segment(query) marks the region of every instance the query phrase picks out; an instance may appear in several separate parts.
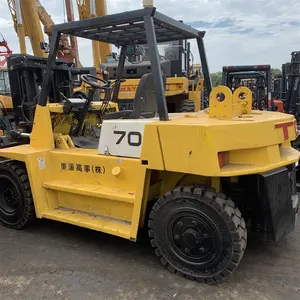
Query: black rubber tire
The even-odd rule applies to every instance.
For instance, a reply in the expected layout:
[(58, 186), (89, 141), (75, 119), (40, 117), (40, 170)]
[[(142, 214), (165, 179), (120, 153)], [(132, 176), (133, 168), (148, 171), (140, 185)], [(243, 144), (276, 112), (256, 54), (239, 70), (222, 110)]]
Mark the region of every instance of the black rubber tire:
[(186, 100), (182, 100), (180, 103), (180, 112), (195, 112), (195, 106), (194, 101), (187, 99)]
[[(36, 218), (33, 200), (28, 177), (25, 167), (21, 164), (14, 161), (3, 163), (0, 164), (0, 222), (4, 225), (11, 228), (16, 229), (20, 229), (33, 222)], [(14, 201), (14, 205), (8, 204), (6, 200), (8, 197)], [(5, 194), (8, 190), (8, 195), (5, 199)]]
[[(234, 203), (223, 194), (217, 193), (212, 189), (207, 189), (195, 186), (179, 186), (162, 197), (155, 203), (150, 214), (148, 224), (148, 231), (151, 242), (156, 254), (164, 266), (170, 271), (186, 278), (200, 282), (212, 284), (222, 281), (229, 277), (239, 264), (243, 256), (247, 242), (247, 234), (245, 222), (241, 215), (239, 209), (235, 207)], [(173, 236), (175, 227), (179, 224), (174, 221), (176, 215), (180, 214), (182, 220), (188, 220), (192, 215), (197, 217), (200, 222), (196, 221), (192, 221), (193, 224), (197, 224), (203, 228), (205, 223), (203, 220), (207, 220), (207, 224), (211, 224), (215, 234), (200, 237), (203, 241), (199, 245), (199, 238), (195, 240), (198, 244), (191, 257), (191, 251), (185, 253), (176, 246), (176, 239), (179, 240), (179, 235)], [(205, 255), (203, 254), (201, 258), (209, 256), (210, 260), (201, 263), (200, 250), (204, 253), (204, 249), (207, 245), (204, 239), (210, 239), (211, 243)], [(185, 223), (185, 233), (180, 236), (180, 240), (185, 239), (187, 230), (192, 231)], [(171, 235), (175, 242), (169, 240)], [(216, 254), (210, 250), (215, 248)], [(172, 228), (170, 224), (174, 224)], [(216, 242), (220, 240), (219, 244)]]

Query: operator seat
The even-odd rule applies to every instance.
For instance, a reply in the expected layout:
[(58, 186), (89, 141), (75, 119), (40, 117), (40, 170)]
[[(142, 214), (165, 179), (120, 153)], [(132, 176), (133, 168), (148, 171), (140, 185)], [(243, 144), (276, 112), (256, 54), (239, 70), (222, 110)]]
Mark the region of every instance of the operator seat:
[[(107, 113), (104, 116), (104, 120), (119, 119), (139, 119), (140, 117), (145, 118), (151, 118), (156, 116), (157, 110), (157, 105), (153, 77), (152, 73), (148, 73), (143, 75), (139, 82), (135, 95), (133, 102), (133, 110), (125, 110), (117, 112)], [(164, 91), (166, 88), (166, 76), (163, 75)]]

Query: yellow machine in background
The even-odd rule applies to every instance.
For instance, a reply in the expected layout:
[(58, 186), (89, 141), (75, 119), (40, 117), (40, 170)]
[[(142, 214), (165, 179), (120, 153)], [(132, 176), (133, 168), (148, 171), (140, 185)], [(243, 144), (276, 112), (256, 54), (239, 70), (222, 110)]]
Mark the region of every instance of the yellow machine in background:
[(8, 71), (6, 67), (1, 67), (0, 70), (0, 105), (5, 109), (8, 111), (12, 111), (13, 108), (10, 93), (11, 93), (9, 79), (8, 75)]
[[(193, 57), (190, 50), (190, 42), (183, 40), (179, 40), (168, 43), (162, 43), (158, 44), (159, 54), (162, 72), (166, 77), (165, 92), (166, 99), (169, 112), (188, 112), (199, 111), (201, 108), (201, 99), (204, 89), (204, 79), (202, 75), (200, 65), (193, 65), (191, 57)], [(151, 65), (149, 59), (149, 51), (146, 45), (136, 46), (127, 49), (126, 58), (125, 69), (122, 75), (127, 80), (121, 85), (119, 93), (118, 101), (120, 109), (126, 109), (131, 108), (134, 97), (141, 78), (143, 75), (151, 72)], [(107, 63), (101, 65), (101, 68), (107, 71), (110, 78), (114, 79), (117, 77), (119, 58), (115, 57), (107, 57)]]
[[(166, 88), (165, 95), (167, 98), (167, 103), (172, 104), (176, 107), (176, 103), (181, 102), (179, 108), (179, 112), (201, 111), (201, 94), (204, 88), (204, 78), (197, 74), (195, 80), (190, 80), (185, 77), (168, 77), (166, 80)], [(134, 100), (134, 98), (140, 79), (127, 79), (120, 87), (119, 101), (119, 105), (124, 107), (131, 106), (127, 104)], [(170, 111), (175, 111), (175, 107)]]
[[(89, 18), (99, 16), (103, 16), (107, 15), (106, 1), (104, 0), (76, 0), (78, 9), (79, 17), (80, 20), (88, 19)], [(111, 53), (111, 47), (109, 44), (101, 42), (96, 41), (92, 41), (92, 45), (93, 57), (94, 66), (96, 69), (100, 68), (100, 64), (105, 62), (106, 57)]]
[[(20, 53), (26, 54), (27, 52), (25, 38), (29, 38), (33, 54), (34, 55), (40, 57), (46, 57), (47, 54), (43, 32), (41, 25), (42, 23), (45, 28), (45, 32), (51, 39), (51, 28), (54, 24), (54, 23), (50, 16), (38, 0), (7, 0), (8, 4), (14, 24), (14, 28), (19, 39)], [(71, 40), (71, 45), (70, 43), (68, 35), (62, 35), (59, 44), (59, 50), (57, 54), (58, 57), (68, 62), (74, 62), (76, 65), (81, 66), (79, 60), (76, 39)]]

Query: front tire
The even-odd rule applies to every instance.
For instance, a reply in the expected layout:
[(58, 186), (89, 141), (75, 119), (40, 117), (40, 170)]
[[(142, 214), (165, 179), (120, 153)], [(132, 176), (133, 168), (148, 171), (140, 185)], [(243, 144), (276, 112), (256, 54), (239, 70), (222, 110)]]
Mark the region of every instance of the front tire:
[(151, 211), (148, 224), (151, 243), (155, 249), (155, 253), (163, 264), (172, 272), (189, 279), (207, 283), (214, 283), (222, 281), (231, 275), (231, 274), (238, 266), (246, 248), (247, 238), (247, 233), (244, 221), (239, 210), (230, 199), (227, 199), (225, 195), (216, 193), (214, 190), (209, 190), (193, 186), (181, 186), (174, 189), (158, 200)]
[(21, 164), (13, 162), (0, 163), (0, 220), (5, 226), (16, 229), (20, 229), (24, 227), (35, 220), (35, 212), (30, 186), (28, 176), (25, 168)]
[(195, 112), (195, 105), (194, 101), (187, 99), (180, 101), (180, 109), (179, 109), (181, 113), (188, 112)]

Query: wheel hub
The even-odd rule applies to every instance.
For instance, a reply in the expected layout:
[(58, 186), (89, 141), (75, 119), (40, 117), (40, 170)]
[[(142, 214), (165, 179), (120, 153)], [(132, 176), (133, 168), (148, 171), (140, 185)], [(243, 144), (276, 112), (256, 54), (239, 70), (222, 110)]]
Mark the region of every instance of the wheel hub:
[(7, 180), (5, 180), (1, 186), (1, 188), (3, 188), (2, 192), (0, 194), (0, 209), (9, 214), (13, 214), (17, 209), (19, 197), (17, 192), (14, 186)]
[(183, 234), (183, 239), (186, 244), (192, 247), (198, 244), (199, 244), (200, 240), (200, 235), (195, 229), (191, 228), (190, 228), (186, 230), (185, 231)]
[(10, 188), (8, 188), (3, 191), (3, 195), (4, 199), (8, 205), (13, 206), (17, 205), (16, 204), (16, 197), (14, 191)]
[(202, 257), (208, 254), (211, 251), (213, 235), (209, 227), (205, 222), (195, 217), (182, 217), (174, 223), (173, 232), (173, 237), (175, 246), (179, 252), (189, 256), (191, 258), (197, 258)]

